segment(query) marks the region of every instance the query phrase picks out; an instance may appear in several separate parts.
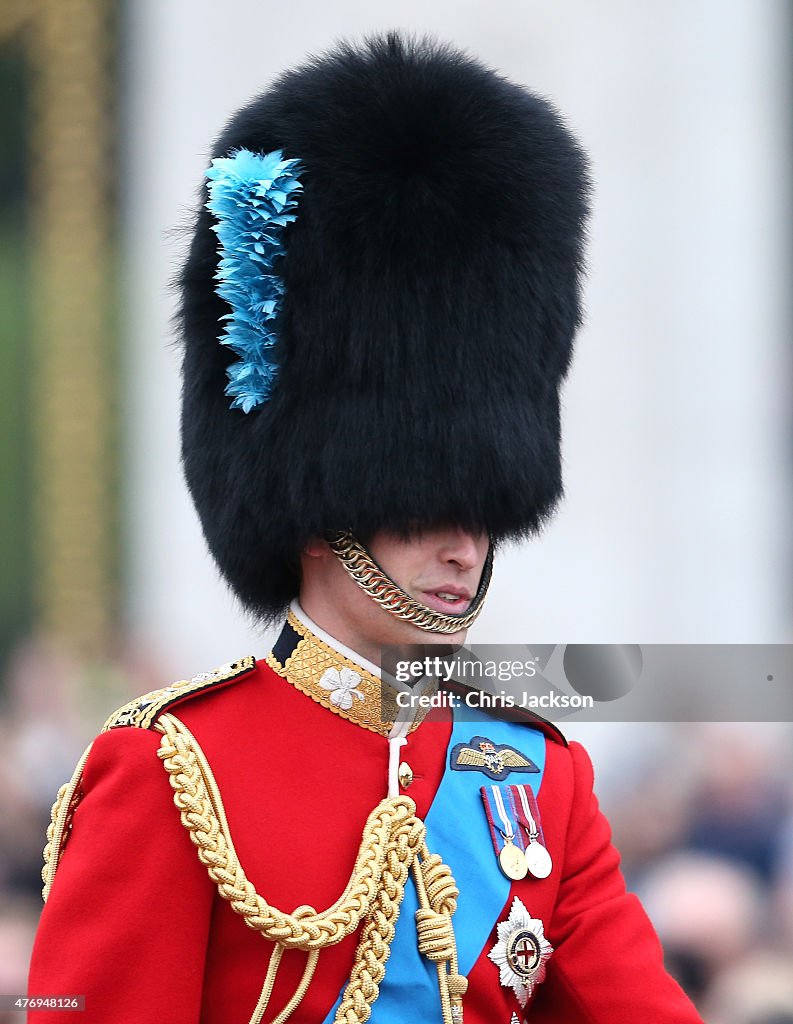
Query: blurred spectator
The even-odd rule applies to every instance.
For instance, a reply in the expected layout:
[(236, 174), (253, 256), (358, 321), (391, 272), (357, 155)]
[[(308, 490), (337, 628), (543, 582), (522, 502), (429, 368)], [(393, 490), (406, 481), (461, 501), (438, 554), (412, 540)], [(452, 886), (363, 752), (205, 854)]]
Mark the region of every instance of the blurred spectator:
[(779, 870), (784, 825), (791, 805), (791, 783), (790, 726), (786, 723), (721, 723), (698, 724), (695, 746), (699, 760), (698, 780), (690, 798), (690, 821), (685, 841), (691, 848), (729, 858), (752, 867), (765, 882), (773, 883)]
[(70, 776), (81, 750), (77, 695), (78, 681), (77, 667), (52, 646), (41, 641), (31, 641), (18, 650), (10, 661), (4, 682), (5, 699), (0, 729), (3, 757), (0, 763), (0, 819), (5, 823), (0, 833), (0, 882), (7, 891), (33, 896), (40, 888), (39, 874), (49, 809), (60, 785)]
[(723, 970), (732, 968), (761, 943), (765, 934), (767, 917), (766, 894), (759, 878), (746, 867), (703, 854), (682, 852), (668, 857), (647, 873), (639, 890), (639, 894), (665, 948), (668, 968), (699, 1006), (702, 1002), (707, 986)]
[(668, 852), (679, 849), (689, 828), (690, 810), (690, 795), (697, 782), (697, 759), (693, 743), (686, 742), (685, 731), (691, 726), (663, 722), (612, 723), (576, 723), (560, 723), (568, 738), (580, 740), (588, 750), (595, 767), (595, 790), (612, 828), (614, 842), (621, 854), (623, 872), (631, 889), (636, 885), (644, 870)]
[[(27, 991), (27, 972), (39, 910), (38, 906), (34, 900), (11, 899), (7, 900), (0, 898), (0, 995), (25, 995)], [(16, 1010), (4, 1012), (0, 1009), (0, 1024), (21, 1024), (25, 1015)]]
[(793, 971), (790, 958), (767, 952), (754, 953), (747, 951), (747, 958), (724, 969), (715, 980), (703, 1007), (705, 1018), (709, 1024), (793, 1024)]
[(88, 665), (68, 656), (57, 644), (40, 637), (22, 644), (8, 662), (3, 689), (5, 697), (0, 720), (0, 840), (0, 891), (34, 895), (40, 893), (42, 856), (51, 807), (60, 786), (69, 779), (81, 754), (100, 729), (106, 715), (133, 696), (166, 683), (143, 655)]

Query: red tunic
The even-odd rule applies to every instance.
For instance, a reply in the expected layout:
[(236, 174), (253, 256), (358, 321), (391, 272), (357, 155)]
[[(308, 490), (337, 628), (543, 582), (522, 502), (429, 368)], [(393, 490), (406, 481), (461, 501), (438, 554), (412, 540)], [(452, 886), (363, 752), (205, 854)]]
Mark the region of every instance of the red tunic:
[[(479, 790), (491, 780), (482, 771), (454, 769), (453, 740), (483, 734), (503, 744), (505, 723), (454, 724), (447, 720), (425, 720), (410, 735), (400, 755), (414, 773), (407, 793), (428, 825), (429, 848), (451, 863), (462, 892), (454, 926), (471, 931), (457, 936), (469, 988), (464, 1005), (466, 1024), (578, 1022), (589, 1024), (694, 1024), (701, 1019), (679, 987), (664, 971), (660, 944), (637, 898), (626, 891), (609, 828), (594, 796), (592, 764), (582, 745), (511, 722), (510, 745), (544, 764), (537, 800), (544, 836), (554, 867), (548, 878), (508, 882), (499, 872)], [(161, 736), (147, 728), (124, 727), (102, 733), (95, 741), (82, 776), (82, 794), (39, 927), (30, 970), (29, 995), (85, 995), (84, 1024), (247, 1024), (257, 1003), (271, 944), (249, 928), (219, 895), (180, 820), (167, 775), (157, 754)], [(368, 813), (385, 797), (389, 747), (387, 737), (344, 716), (330, 700), (301, 691), (262, 661), (238, 678), (177, 699), (169, 706), (198, 739), (214, 772), (239, 858), (251, 882), (271, 905), (289, 911), (304, 903), (322, 910), (336, 900), (347, 882)], [(516, 895), (538, 921), (553, 949), (544, 979), (523, 1008), (489, 956)], [(424, 989), (438, 983), (411, 947), (407, 912), (399, 920), (405, 942), (394, 950), (371, 1021), (441, 1020), (439, 1005)], [(357, 940), (355, 934), (322, 952), (314, 979), (292, 1019), (297, 1024), (333, 1021), (333, 1007), (349, 976)], [(286, 951), (266, 1021), (285, 1004), (297, 984), (305, 962), (303, 951)], [(30, 1013), (37, 1024), (77, 1019), (55, 1010)], [(416, 1016), (425, 1002), (434, 1016)], [(523, 782), (531, 777), (513, 774), (507, 782)]]

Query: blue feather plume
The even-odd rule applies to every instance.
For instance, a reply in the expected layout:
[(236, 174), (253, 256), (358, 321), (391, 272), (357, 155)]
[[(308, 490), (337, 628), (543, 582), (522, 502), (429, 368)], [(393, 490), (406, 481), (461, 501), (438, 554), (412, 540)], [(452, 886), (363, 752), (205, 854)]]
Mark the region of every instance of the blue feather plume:
[(207, 173), (209, 193), (207, 208), (218, 221), (212, 228), (218, 236), (220, 260), (216, 275), (218, 295), (230, 305), (232, 311), (222, 318), (227, 322), (220, 342), (233, 350), (239, 359), (228, 367), (229, 382), (224, 392), (232, 398), (231, 408), (240, 408), (246, 413), (267, 400), (276, 381), (278, 370), (272, 351), (277, 339), (274, 329), (284, 294), (284, 285), (273, 264), (284, 254), (283, 229), (295, 220), (298, 195), (302, 187), (297, 175), (303, 170), (298, 159), (285, 159), (280, 149), (263, 155), (241, 148), (230, 157), (214, 159)]

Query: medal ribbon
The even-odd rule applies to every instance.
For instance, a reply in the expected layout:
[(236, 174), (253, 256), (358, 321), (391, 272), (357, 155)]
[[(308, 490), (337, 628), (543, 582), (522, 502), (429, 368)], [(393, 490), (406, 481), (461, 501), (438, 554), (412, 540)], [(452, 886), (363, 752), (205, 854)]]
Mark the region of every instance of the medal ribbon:
[(545, 844), (537, 801), (532, 789), (523, 785), (508, 786), (508, 793), (511, 805), (514, 810), (518, 823), (527, 831), (527, 838), (538, 839), (541, 844)]
[(506, 801), (501, 786), (482, 786), (480, 790), (495, 852), (497, 857), (509, 839), (522, 850), (525, 846), (518, 823), (518, 819), (514, 815), (513, 803), (508, 793)]

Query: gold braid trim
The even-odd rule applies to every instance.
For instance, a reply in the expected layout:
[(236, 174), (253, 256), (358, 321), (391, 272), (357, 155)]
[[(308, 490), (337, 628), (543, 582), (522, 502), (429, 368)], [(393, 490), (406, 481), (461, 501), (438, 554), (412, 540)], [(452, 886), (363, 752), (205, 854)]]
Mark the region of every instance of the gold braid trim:
[[(316, 703), (345, 719), (382, 736), (387, 736), (400, 712), (397, 702), (397, 690), (313, 634), (290, 609), (286, 621), (300, 639), (292, 652), (282, 664), (272, 651), (263, 659), (274, 671), (296, 689), (308, 696)], [(340, 671), (345, 668), (353, 670), (360, 678), (356, 685), (364, 699), (354, 701), (348, 710), (332, 702), (330, 692), (321, 685), (320, 681), (328, 668)], [(413, 732), (428, 714), (429, 708), (422, 708), (417, 711), (408, 731)]]
[(44, 850), (44, 863), (41, 874), (43, 883), (42, 898), (46, 904), (54, 879), (56, 870), (71, 829), (73, 814), (82, 796), (81, 788), (82, 774), (93, 744), (90, 744), (80, 759), (69, 782), (60, 787), (51, 811), (51, 820), (46, 833), (47, 843)]
[(198, 742), (182, 722), (170, 713), (163, 714), (153, 728), (163, 735), (158, 754), (167, 770), (181, 820), (220, 894), (251, 928), (275, 944), (262, 990), (249, 1024), (259, 1024), (267, 1008), (284, 948), (304, 949), (310, 953), (298, 989), (271, 1024), (282, 1024), (299, 1003), (308, 986), (321, 950), (339, 942), (363, 924), (352, 972), (335, 1017), (336, 1024), (362, 1024), (368, 1020), (382, 981), (409, 870), (414, 870), (419, 898), (419, 948), (437, 963), (444, 1024), (461, 1021), (461, 996), (468, 982), (457, 974), (457, 956), (451, 922), (458, 894), (448, 867), (427, 852), (424, 823), (415, 815), (415, 803), (405, 795), (383, 800), (367, 818), (355, 865), (344, 892), (334, 904), (322, 913), (303, 905), (290, 914), (272, 907), (260, 896), (246, 876), (235, 851), (218, 786)]
[(256, 666), (255, 656), (246, 656), (234, 662), (230, 662), (211, 672), (202, 672), (192, 678), (178, 681), (135, 698), (114, 712), (103, 725), (102, 732), (121, 727), (150, 728), (157, 716), (175, 702), (180, 701), (186, 696), (205, 691), (251, 672)]

